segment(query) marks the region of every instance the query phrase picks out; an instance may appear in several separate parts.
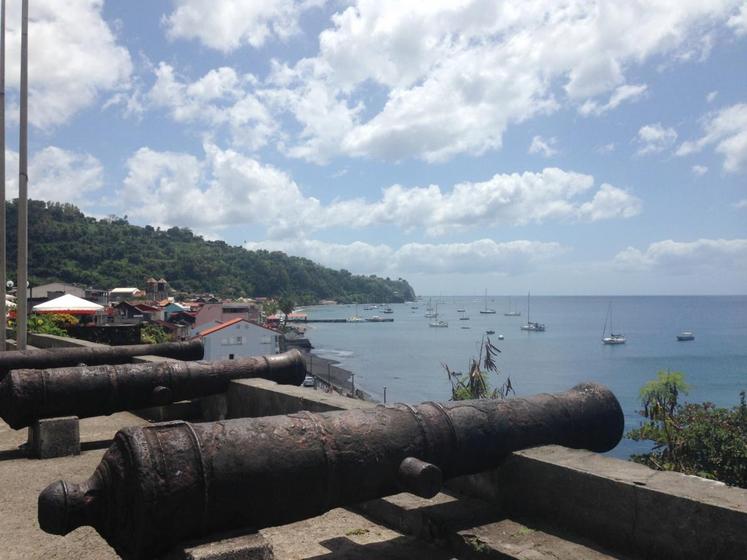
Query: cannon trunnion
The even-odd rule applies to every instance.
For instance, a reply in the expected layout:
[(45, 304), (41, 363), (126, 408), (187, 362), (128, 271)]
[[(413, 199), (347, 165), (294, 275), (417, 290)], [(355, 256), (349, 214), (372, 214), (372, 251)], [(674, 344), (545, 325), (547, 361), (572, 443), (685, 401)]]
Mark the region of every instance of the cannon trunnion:
[(237, 527), (261, 528), (309, 518), (336, 507), (406, 491), (430, 498), (438, 491), (443, 480), (496, 467), (510, 452), (549, 443), (604, 452), (616, 446), (623, 433), (623, 413), (613, 393), (598, 384), (581, 384), (566, 392), (503, 401), (485, 400), (400, 405), (314, 414), (310, 412), (198, 424), (174, 422), (121, 430), (92, 476), (80, 485), (58, 480), (39, 495), (38, 512), (40, 528), (53, 534), (66, 534), (81, 525), (91, 525), (126, 559), (149, 559), (183, 540)]

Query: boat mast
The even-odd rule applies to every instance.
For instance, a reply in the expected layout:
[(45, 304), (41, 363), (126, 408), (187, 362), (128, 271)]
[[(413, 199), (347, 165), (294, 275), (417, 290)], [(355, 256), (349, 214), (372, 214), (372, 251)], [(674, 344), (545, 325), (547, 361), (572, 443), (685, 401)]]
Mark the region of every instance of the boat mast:
[(527, 323), (528, 325), (531, 324), (530, 317), (530, 291), (528, 291), (527, 302)]
[(605, 319), (603, 327), (602, 339), (604, 339), (606, 331), (606, 327), (610, 316), (611, 306), (611, 302), (608, 306), (608, 310)]

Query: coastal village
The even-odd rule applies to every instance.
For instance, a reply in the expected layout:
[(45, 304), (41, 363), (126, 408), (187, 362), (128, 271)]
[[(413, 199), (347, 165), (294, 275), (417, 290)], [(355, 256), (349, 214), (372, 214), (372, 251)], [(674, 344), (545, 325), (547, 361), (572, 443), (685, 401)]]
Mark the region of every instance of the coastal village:
[[(189, 340), (198, 337), (205, 343), (205, 359), (210, 361), (277, 353), (289, 346), (308, 347), (302, 327), (286, 326), (286, 322), (304, 320), (305, 314), (283, 313), (277, 300), (263, 297), (228, 300), (218, 298), (211, 294), (187, 294), (174, 292), (166, 279), (147, 278), (143, 287), (115, 287), (108, 290), (88, 288), (79, 285), (56, 282), (30, 287), (29, 309), (35, 314), (69, 315), (78, 319), (73, 331), (76, 337), (86, 340), (111, 344), (130, 344), (150, 341), (142, 334), (153, 327), (158, 328), (157, 342)], [(14, 316), (14, 298), (12, 294), (7, 297), (11, 320)]]

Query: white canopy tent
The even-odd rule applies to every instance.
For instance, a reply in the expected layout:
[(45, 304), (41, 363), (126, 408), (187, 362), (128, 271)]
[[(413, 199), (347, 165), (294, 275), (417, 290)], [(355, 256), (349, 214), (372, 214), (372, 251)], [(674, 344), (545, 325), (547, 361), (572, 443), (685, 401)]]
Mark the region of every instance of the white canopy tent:
[(32, 308), (32, 311), (36, 313), (64, 313), (74, 315), (93, 315), (103, 310), (103, 306), (78, 297), (71, 294), (66, 294), (57, 298), (37, 305)]

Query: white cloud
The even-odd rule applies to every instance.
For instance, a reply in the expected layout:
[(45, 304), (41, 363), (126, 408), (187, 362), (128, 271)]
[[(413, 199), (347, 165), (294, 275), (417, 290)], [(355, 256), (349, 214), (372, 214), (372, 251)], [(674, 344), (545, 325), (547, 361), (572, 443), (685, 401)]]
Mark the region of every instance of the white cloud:
[(423, 228), (429, 235), (440, 235), (451, 231), (477, 227), (488, 227), (502, 225), (522, 225), (552, 221), (593, 221), (617, 217), (627, 218), (640, 213), (641, 201), (624, 190), (605, 184), (587, 201), (578, 199), (593, 189), (594, 177), (555, 168), (548, 168), (539, 173), (499, 174), (484, 182), (465, 182), (457, 184), (449, 191), (444, 191), (437, 185), (407, 188), (399, 185), (384, 188), (380, 201), (369, 203), (359, 200), (336, 202), (330, 211), (335, 217), (346, 216), (345, 220), (354, 227), (364, 227), (381, 224), (394, 224), (407, 231)]
[(162, 19), (170, 39), (196, 39), (206, 46), (227, 53), (246, 44), (256, 48), (262, 47), (270, 38), (285, 40), (299, 32), (299, 19), (302, 13), (310, 9), (324, 4), (324, 0), (269, 0), (257, 1), (235, 0), (174, 0), (175, 10)]
[(464, 243), (448, 243), (436, 244), (408, 243), (396, 249), (384, 244), (375, 245), (358, 241), (348, 244), (331, 243), (315, 240), (298, 239), (294, 240), (249, 242), (244, 245), (247, 249), (280, 250), (292, 255), (305, 257), (333, 268), (343, 268), (359, 274), (442, 273), (479, 274), (492, 273), (510, 275), (522, 273), (532, 269), (539, 263), (565, 253), (568, 249), (555, 242), (544, 242), (521, 240), (500, 243), (490, 239), (481, 239)]
[(584, 203), (578, 208), (577, 215), (577, 219), (583, 220), (594, 221), (616, 218), (629, 218), (640, 214), (642, 204), (640, 200), (625, 191), (605, 183), (601, 185), (600, 189), (595, 194), (592, 200)]
[(585, 116), (593, 115), (597, 116), (614, 109), (624, 102), (631, 102), (637, 100), (647, 92), (647, 86), (644, 84), (624, 84), (615, 89), (607, 102), (601, 105), (596, 101), (592, 100), (588, 100), (579, 107), (579, 113)]
[(595, 151), (598, 153), (604, 155), (604, 154), (608, 154), (612, 152), (616, 149), (616, 144), (613, 142), (596, 147)]
[(703, 120), (704, 135), (696, 141), (687, 141), (682, 143), (677, 150), (676, 155), (683, 156), (698, 152), (710, 145), (715, 145), (715, 151), (724, 156), (723, 169), (728, 172), (733, 173), (747, 170), (747, 103), (733, 105), (706, 115)]
[(697, 176), (702, 176), (706, 174), (708, 170), (708, 166), (698, 165), (693, 165), (691, 169), (693, 173)]
[[(129, 52), (117, 43), (117, 38), (102, 16), (103, 0), (67, 0), (63, 2), (51, 0), (30, 1), (29, 28), (29, 122), (34, 126), (45, 129), (67, 122), (71, 117), (94, 102), (101, 93), (128, 87), (132, 68)], [(15, 90), (19, 87), (20, 63), (20, 2), (9, 2), (7, 30), (7, 85)], [(10, 118), (15, 118), (16, 110), (9, 113)]]
[[(49, 146), (34, 154), (30, 159), (28, 172), (29, 178), (28, 195), (31, 199), (48, 201), (69, 202), (84, 206), (90, 205), (92, 193), (103, 186), (103, 167), (97, 159), (89, 154), (69, 151), (53, 146)], [(6, 150), (6, 198), (10, 200), (18, 197), (18, 186), (19, 160), (17, 151)]]
[(271, 236), (286, 236), (296, 231), (306, 223), (313, 223), (320, 206), (316, 199), (304, 197), (299, 188), (286, 173), (230, 150), (222, 150), (208, 143), (205, 147), (205, 159), (201, 160), (189, 154), (154, 151), (148, 148), (140, 148), (127, 162), (128, 174), (123, 183), (120, 195), (128, 210), (128, 215), (155, 225), (174, 225), (195, 227), (199, 229), (214, 228), (239, 224), (260, 224), (266, 226)]
[(463, 182), (444, 192), (438, 185), (411, 188), (395, 185), (384, 188), (380, 199), (372, 202), (361, 199), (341, 199), (325, 205), (315, 198), (306, 196), (289, 176), (275, 168), (231, 150), (222, 150), (211, 144), (206, 144), (204, 160), (186, 154), (158, 152), (142, 147), (128, 161), (128, 174), (122, 186), (121, 195), (130, 215), (157, 225), (186, 225), (202, 229), (241, 224), (263, 225), (273, 239), (298, 236), (298, 232), (337, 227), (362, 228), (392, 225), (406, 231), (422, 230), (431, 235), (440, 235), (450, 231), (502, 225), (518, 225), (551, 221), (594, 221), (613, 218), (627, 218), (640, 213), (641, 200), (623, 190), (604, 183), (594, 192), (594, 177), (550, 167), (538, 173), (498, 174), (483, 182)]
[(246, 89), (256, 83), (256, 78), (250, 74), (238, 75), (232, 68), (222, 67), (212, 70), (194, 82), (190, 82), (178, 76), (171, 65), (161, 62), (154, 70), (156, 80), (153, 86), (140, 100), (143, 108), (167, 108), (172, 119), (180, 123), (203, 123), (213, 130), (224, 126), (229, 132), (233, 146), (255, 150), (264, 146), (277, 131), (277, 126), (269, 111), (255, 95), (247, 93)]
[[(345, 140), (345, 135), (353, 129), (363, 108), (362, 102), (350, 107), (346, 99), (339, 98), (320, 80), (310, 76), (297, 82), (294, 87), (286, 87), (262, 90), (258, 94), (265, 103), (279, 113), (288, 111), (302, 126), (297, 141), (287, 146), (282, 142), (279, 147), (292, 157), (299, 158), (318, 163), (325, 163), (332, 157), (340, 153), (341, 146)], [(273, 79), (278, 79), (283, 70), (279, 66)]]
[(637, 139), (640, 146), (637, 152), (639, 156), (663, 151), (671, 147), (676, 140), (678, 135), (673, 128), (666, 128), (660, 123), (652, 123), (654, 124), (645, 125), (640, 128), (638, 132)]
[(244, 247), (250, 250), (263, 249), (273, 251), (283, 251), (290, 255), (308, 258), (322, 265), (337, 269), (345, 269), (358, 274), (368, 274), (375, 273), (379, 275), (386, 273), (392, 265), (392, 259), (395, 252), (391, 247), (380, 243), (376, 245), (358, 241), (348, 244), (332, 243), (308, 239), (290, 239), (286, 240), (269, 240), (245, 243)]
[(747, 35), (747, 2), (744, 2), (739, 9), (739, 11), (729, 18), (728, 23), (727, 21), (728, 26), (732, 28), (737, 36)]
[(516, 0), (498, 3), (475, 0), (460, 2), (410, 2), (399, 0), (359, 0), (332, 16), (332, 26), (320, 34), (318, 56), (301, 60), (294, 67), (277, 66), (271, 85), (277, 95), (303, 102), (307, 89), (316, 92), (326, 108), (335, 108), (336, 119), (324, 128), (317, 126), (291, 102), (287, 110), (300, 124), (304, 133), (286, 146), (288, 154), (314, 161), (324, 161), (336, 154), (373, 157), (397, 161), (412, 157), (441, 162), (461, 153), (477, 155), (500, 147), (505, 128), (568, 104), (580, 107), (581, 114), (598, 115), (641, 97), (646, 91), (645, 84), (629, 83), (628, 73), (652, 57), (692, 50), (692, 44), (706, 44), (715, 25), (722, 25), (730, 15), (735, 1), (698, 2), (694, 0), (677, 2), (615, 3), (572, 0), (559, 7), (556, 2), (523, 2)]
[(700, 239), (692, 242), (679, 242), (668, 240), (652, 243), (643, 251), (630, 246), (616, 255), (615, 263), (620, 269), (651, 271), (671, 275), (692, 275), (710, 271), (717, 272), (720, 276), (747, 271), (747, 239)]
[(740, 200), (733, 205), (737, 209), (747, 209), (747, 198)]
[(395, 258), (397, 269), (406, 272), (445, 273), (496, 273), (509, 275), (525, 272), (539, 262), (563, 254), (567, 249), (555, 242), (542, 242), (522, 240), (498, 243), (489, 238), (465, 243), (426, 244), (418, 243), (408, 243), (396, 251)]
[(709, 92), (706, 97), (706, 99), (707, 103), (711, 103), (715, 100), (718, 95), (718, 91), (714, 90), (714, 91)]
[(533, 154), (537, 153), (541, 154), (545, 157), (551, 157), (557, 154), (558, 150), (554, 146), (558, 143), (555, 137), (545, 139), (538, 135), (533, 137), (527, 153)]

